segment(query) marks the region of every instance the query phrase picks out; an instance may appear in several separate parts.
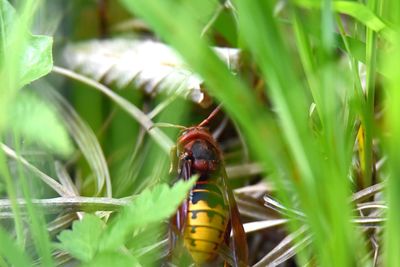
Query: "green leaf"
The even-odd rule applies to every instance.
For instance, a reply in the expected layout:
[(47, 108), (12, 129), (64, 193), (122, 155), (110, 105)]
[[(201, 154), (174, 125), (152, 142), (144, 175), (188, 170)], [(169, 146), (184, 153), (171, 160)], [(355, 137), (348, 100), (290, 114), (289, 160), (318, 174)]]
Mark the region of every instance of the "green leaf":
[(130, 266), (134, 267), (141, 266), (137, 260), (133, 257), (129, 255), (115, 252), (105, 252), (103, 253), (98, 253), (93, 260), (86, 264), (83, 264), (82, 267), (107, 267), (111, 266), (116, 267), (123, 267)]
[(188, 191), (194, 186), (195, 179), (192, 179), (187, 182), (180, 181), (171, 188), (165, 184), (158, 185), (151, 190), (147, 189), (136, 198), (132, 203), (132, 204), (124, 208), (120, 214), (118, 215), (102, 237), (100, 244), (100, 250), (110, 250), (115, 249), (124, 244), (126, 236), (134, 230), (148, 225), (154, 223), (159, 222), (168, 218), (175, 213), (179, 205), (187, 197)]
[[(15, 10), (6, 0), (0, 0), (0, 58), (7, 57), (8, 52), (13, 49), (17, 42), (21, 41), (23, 45), (22, 53), (16, 58), (20, 60), (17, 65), (18, 86), (21, 87), (47, 74), (51, 71), (53, 65), (52, 52), (52, 48), (53, 38), (46, 36), (34, 35), (28, 34), (28, 30), (23, 29), (29, 36), (25, 43), (21, 36), (16, 36), (15, 32), (18, 28), (17, 26), (19, 19)], [(26, 27), (26, 25), (22, 25), (22, 27)]]
[(86, 214), (83, 220), (74, 222), (71, 230), (65, 230), (57, 237), (61, 242), (58, 247), (67, 252), (75, 258), (80, 260), (84, 262), (88, 262), (92, 260), (96, 254), (101, 234), (103, 233), (104, 224), (99, 218), (95, 216), (90, 214)]
[(27, 91), (21, 91), (10, 106), (7, 115), (6, 128), (26, 139), (27, 141), (36, 142), (41, 145), (65, 156), (72, 152), (72, 145), (68, 135), (64, 127), (61, 123), (55, 111), (51, 106), (40, 99), (32, 93)]
[(20, 78), (19, 84), (21, 87), (49, 73), (52, 69), (53, 65), (52, 50), (53, 38), (48, 36), (32, 35), (29, 39), (27, 45), (21, 58), (19, 80)]

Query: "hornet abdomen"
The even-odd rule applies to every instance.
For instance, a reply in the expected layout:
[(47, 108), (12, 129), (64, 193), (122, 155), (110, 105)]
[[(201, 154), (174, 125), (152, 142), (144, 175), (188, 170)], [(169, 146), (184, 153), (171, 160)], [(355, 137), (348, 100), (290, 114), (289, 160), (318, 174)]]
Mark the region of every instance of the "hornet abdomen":
[(212, 261), (218, 256), (218, 251), (222, 243), (223, 243), (229, 219), (229, 214), (221, 191), (217, 185), (211, 181), (207, 180), (208, 181), (198, 181), (190, 193), (188, 207), (188, 214), (184, 234), (184, 239), (185, 245), (189, 251), (194, 261), (199, 264)]

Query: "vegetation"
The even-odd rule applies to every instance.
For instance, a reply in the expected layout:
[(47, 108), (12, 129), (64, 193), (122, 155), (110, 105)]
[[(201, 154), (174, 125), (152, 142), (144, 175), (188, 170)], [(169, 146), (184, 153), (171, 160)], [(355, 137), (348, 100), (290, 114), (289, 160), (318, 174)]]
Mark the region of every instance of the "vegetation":
[(175, 174), (169, 174), (170, 151), (179, 133), (179, 129), (162, 127), (170, 124), (186, 126), (197, 125), (220, 103), (224, 112), (212, 120), (211, 127), (223, 150), (229, 181), (235, 193), (248, 241), (251, 266), (400, 266), (400, 211), (400, 119), (400, 75), (400, 2), (396, 0), (360, 0), (356, 1), (302, 0), (283, 1), (213, 0), (191, 1), (165, 0), (76, 1), (0, 0), (0, 266), (51, 266), (73, 264), (85, 266), (157, 266), (168, 260), (167, 222), (187, 195), (195, 180), (173, 183)]

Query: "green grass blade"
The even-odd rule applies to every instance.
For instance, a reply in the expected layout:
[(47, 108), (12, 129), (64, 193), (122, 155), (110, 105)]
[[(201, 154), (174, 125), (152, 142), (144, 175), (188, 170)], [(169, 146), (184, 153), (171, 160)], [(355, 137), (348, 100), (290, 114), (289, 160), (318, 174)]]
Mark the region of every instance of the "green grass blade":
[[(334, 75), (336, 70), (333, 66), (334, 30), (333, 16), (329, 1), (325, 1), (320, 19), (320, 32), (314, 48), (315, 54), (308, 54), (304, 35), (300, 24), (296, 24), (299, 41), (301, 42), (301, 55), (303, 62), (309, 64), (307, 72), (310, 72), (311, 64), (315, 57), (319, 67), (315, 74), (309, 74), (318, 79), (318, 90), (316, 102), (320, 105), (318, 109), (322, 122), (321, 133), (313, 136), (307, 124), (307, 118), (303, 117), (306, 113), (306, 103), (310, 101), (303, 90), (295, 69), (287, 67), (294, 65), (286, 43), (281, 36), (282, 32), (281, 27), (273, 16), (273, 7), (271, 2), (242, 1), (238, 0), (239, 24), (246, 43), (260, 67), (269, 86), (269, 93), (280, 117), (282, 130), (288, 143), (300, 173), (302, 183), (298, 188), (298, 194), (314, 236), (313, 245), (317, 252), (317, 261), (324, 266), (345, 266), (350, 265), (354, 256), (348, 252), (352, 246), (353, 236), (349, 222), (350, 214), (346, 200), (349, 182), (345, 179), (351, 160), (351, 150), (345, 145), (349, 143), (344, 138), (345, 130), (341, 121), (337, 119), (336, 110), (339, 104), (336, 92)], [(320, 156), (327, 157), (328, 161), (322, 161)], [(319, 199), (322, 203), (315, 203), (315, 199)], [(333, 260), (332, 255), (336, 255)]]
[(5, 181), (8, 197), (9, 198), (11, 202), (12, 212), (14, 216), (15, 229), (17, 237), (17, 243), (22, 249), (23, 245), (23, 223), (20, 211), (16, 201), (17, 195), (15, 185), (8, 168), (6, 159), (5, 155), (3, 151), (0, 151), (0, 177)]
[[(36, 251), (37, 251), (43, 266), (54, 266), (52, 256), (52, 252), (49, 235), (46, 226), (46, 222), (40, 210), (34, 208), (32, 201), (32, 195), (23, 168), (22, 164), (20, 161), (17, 163), (18, 175), (26, 203), (29, 219), (29, 229), (30, 227), (32, 237), (34, 241)], [(20, 138), (19, 138), (18, 134), (14, 134), (16, 151), (21, 151), (19, 142)]]
[(2, 244), (0, 247), (0, 255), (10, 263), (11, 265), (16, 266), (33, 266), (33, 262), (32, 261), (24, 252), (20, 247), (16, 245), (13, 239), (1, 228), (0, 229), (0, 243)]
[[(332, 1), (332, 6), (333, 10), (339, 13), (351, 16), (372, 30), (378, 32), (384, 30), (388, 30), (388, 26), (370, 9), (362, 3), (350, 1)], [(301, 6), (308, 8), (321, 8), (321, 2), (317, 1), (303, 0), (296, 0), (295, 3)]]
[(399, 226), (400, 216), (400, 168), (399, 164), (400, 160), (400, 122), (399, 118), (400, 110), (400, 77), (397, 72), (400, 67), (400, 1), (391, 1), (388, 3), (389, 11), (388, 15), (395, 27), (397, 33), (393, 36), (394, 44), (390, 54), (384, 58), (384, 65), (389, 76), (385, 84), (387, 87), (387, 105), (388, 109), (386, 115), (386, 124), (390, 133), (385, 139), (385, 145), (388, 155), (388, 170), (390, 174), (388, 178), (387, 190), (386, 191), (388, 204), (389, 208), (388, 212), (384, 244), (384, 262), (385, 266), (400, 266), (400, 259), (399, 255), (400, 247), (400, 230)]

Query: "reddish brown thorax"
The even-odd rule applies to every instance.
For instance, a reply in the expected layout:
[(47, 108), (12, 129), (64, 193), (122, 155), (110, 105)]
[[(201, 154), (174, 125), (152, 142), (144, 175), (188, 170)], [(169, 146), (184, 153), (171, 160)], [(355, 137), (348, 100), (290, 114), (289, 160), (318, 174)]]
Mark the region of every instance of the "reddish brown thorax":
[(178, 150), (179, 156), (181, 160), (183, 159), (191, 161), (193, 170), (192, 171), (200, 174), (208, 172), (212, 172), (218, 170), (222, 157), (220, 150), (218, 145), (207, 128), (203, 127), (196, 126), (190, 128), (183, 133), (178, 139)]

